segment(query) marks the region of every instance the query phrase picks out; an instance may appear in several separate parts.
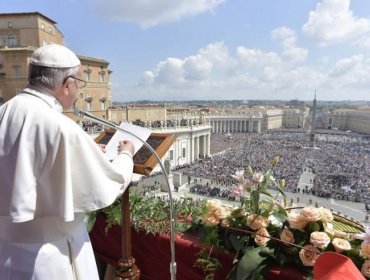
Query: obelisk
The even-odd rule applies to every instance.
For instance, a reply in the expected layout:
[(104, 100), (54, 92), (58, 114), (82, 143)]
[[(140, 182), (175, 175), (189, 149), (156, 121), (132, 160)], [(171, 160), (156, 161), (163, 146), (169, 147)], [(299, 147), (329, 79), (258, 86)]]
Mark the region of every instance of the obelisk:
[(316, 120), (316, 102), (317, 104), (316, 97), (316, 91), (315, 89), (315, 94), (313, 102), (312, 113), (311, 129), (310, 134), (310, 144), (309, 144), (311, 148), (314, 148), (315, 146), (315, 138)]

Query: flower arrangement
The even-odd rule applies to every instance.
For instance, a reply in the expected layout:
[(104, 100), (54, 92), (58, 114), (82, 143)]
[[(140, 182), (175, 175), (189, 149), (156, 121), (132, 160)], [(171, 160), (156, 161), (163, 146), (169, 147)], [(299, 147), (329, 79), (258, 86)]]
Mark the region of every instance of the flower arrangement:
[[(246, 168), (247, 172), (239, 171), (233, 176), (238, 182), (233, 188), (233, 193), (240, 201), (240, 206), (235, 209), (231, 209), (221, 205), (219, 201), (213, 200), (206, 202), (202, 219), (209, 236), (215, 236), (213, 232), (217, 232), (219, 240), (215, 239), (207, 241), (217, 245), (231, 244), (236, 253), (235, 265), (229, 275), (229, 279), (261, 279), (271, 266), (293, 266), (303, 271), (308, 277), (312, 277), (313, 267), (320, 254), (326, 251), (334, 251), (349, 257), (360, 270), (365, 277), (370, 277), (370, 231), (368, 227), (364, 233), (357, 233), (364, 229), (360, 226), (348, 226), (349, 221), (339, 217), (335, 217), (331, 211), (322, 207), (287, 208), (286, 196), (283, 190), (285, 183), (283, 179), (278, 183), (272, 175), (273, 167), (279, 162), (277, 157), (272, 163), (272, 168), (264, 174), (260, 173), (254, 173), (251, 167)], [(278, 195), (273, 196), (267, 188), (275, 188)], [(341, 225), (350, 230), (350, 234), (340, 229)]]
[[(326, 251), (333, 251), (344, 255), (350, 258), (366, 278), (370, 279), (370, 229), (358, 225), (342, 217), (335, 215), (328, 209), (309, 206), (298, 208), (289, 208), (284, 191), (285, 184), (284, 180), (277, 181), (273, 176), (273, 169), (280, 159), (276, 158), (272, 161), (272, 168), (265, 173), (253, 172), (252, 168), (248, 167), (232, 176), (238, 182), (231, 188), (236, 201), (240, 202), (239, 207), (225, 207), (220, 200), (194, 201), (187, 199), (177, 200), (174, 204), (176, 221), (175, 226), (176, 232), (195, 231), (199, 232), (202, 240), (207, 245), (200, 253), (194, 266), (203, 268), (205, 275), (205, 279), (213, 279), (215, 272), (221, 265), (217, 259), (210, 256), (214, 247), (222, 247), (226, 249), (232, 249), (236, 252), (234, 265), (228, 276), (229, 279), (263, 279), (263, 275), (273, 266), (292, 266), (303, 271), (308, 280), (312, 275), (313, 267), (320, 254)], [(155, 234), (169, 232), (169, 207), (168, 202), (154, 197), (146, 197), (130, 194), (131, 223), (138, 229)], [(108, 230), (111, 225), (120, 224), (121, 217), (119, 200), (115, 204), (103, 210), (107, 218)], [(274, 196), (270, 190), (275, 189)]]

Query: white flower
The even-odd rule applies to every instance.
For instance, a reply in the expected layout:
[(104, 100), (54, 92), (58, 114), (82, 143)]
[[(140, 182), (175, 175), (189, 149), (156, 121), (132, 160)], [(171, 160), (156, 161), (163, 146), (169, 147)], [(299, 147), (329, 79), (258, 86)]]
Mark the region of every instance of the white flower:
[(365, 230), (365, 232), (360, 234), (355, 234), (352, 236), (356, 239), (359, 239), (364, 241), (366, 243), (370, 243), (370, 227), (368, 226), (364, 226)]
[(263, 174), (259, 172), (260, 173), (254, 173), (252, 177), (252, 180), (257, 183), (261, 183), (263, 180), (264, 176)]
[(243, 183), (245, 178), (244, 177), (244, 170), (239, 170), (235, 172), (235, 175), (231, 175), (231, 177), (232, 177), (241, 183)]
[(236, 185), (234, 185), (231, 187), (231, 191), (230, 196), (234, 197), (238, 198), (236, 197), (241, 197), (243, 195), (244, 191), (244, 186), (240, 184)]

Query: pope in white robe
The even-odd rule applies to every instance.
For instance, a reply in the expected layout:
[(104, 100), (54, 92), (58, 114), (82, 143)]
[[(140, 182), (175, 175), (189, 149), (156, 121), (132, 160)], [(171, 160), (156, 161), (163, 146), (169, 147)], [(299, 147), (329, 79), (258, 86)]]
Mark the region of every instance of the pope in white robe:
[[(106, 207), (115, 201), (124, 191), (131, 179), (133, 167), (132, 151), (123, 149), (111, 163), (97, 145), (76, 123), (62, 114), (63, 109), (72, 104), (77, 94), (76, 81), (77, 77), (69, 76), (64, 80), (59, 92), (29, 87), (0, 107), (0, 280), (31, 279), (35, 280), (52, 279), (99, 279), (94, 256), (87, 231), (83, 221), (84, 213)], [(37, 50), (31, 60), (36, 66), (55, 67), (75, 67), (79, 65), (79, 60), (70, 50), (58, 45), (52, 45), (41, 54)], [(50, 55), (57, 55), (61, 52), (67, 52), (62, 54), (62, 60), (55, 58), (50, 59)], [(66, 92), (72, 100), (63, 99)]]

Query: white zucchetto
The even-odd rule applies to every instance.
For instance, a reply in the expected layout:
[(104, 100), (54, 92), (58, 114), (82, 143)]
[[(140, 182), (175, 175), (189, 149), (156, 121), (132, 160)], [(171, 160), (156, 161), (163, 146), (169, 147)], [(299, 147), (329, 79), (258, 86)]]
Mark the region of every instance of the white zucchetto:
[(31, 57), (30, 62), (31, 64), (39, 66), (58, 68), (70, 68), (78, 66), (81, 64), (78, 58), (72, 51), (65, 47), (61, 45), (55, 44), (50, 44), (39, 48), (35, 50)]

